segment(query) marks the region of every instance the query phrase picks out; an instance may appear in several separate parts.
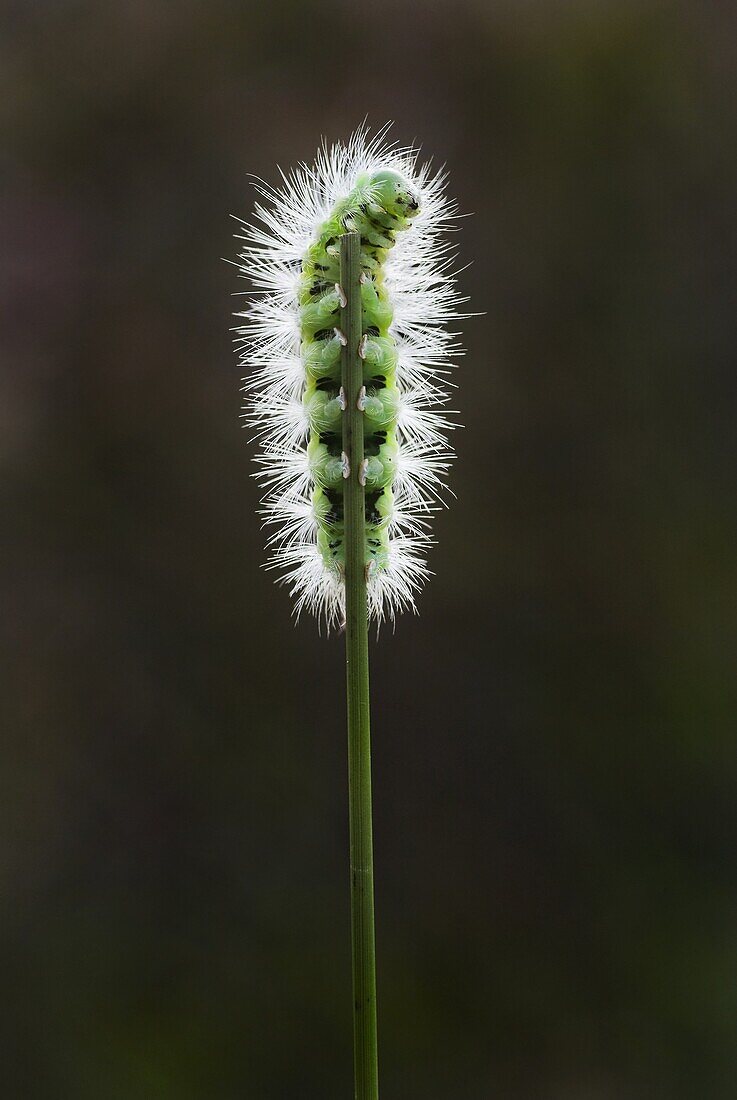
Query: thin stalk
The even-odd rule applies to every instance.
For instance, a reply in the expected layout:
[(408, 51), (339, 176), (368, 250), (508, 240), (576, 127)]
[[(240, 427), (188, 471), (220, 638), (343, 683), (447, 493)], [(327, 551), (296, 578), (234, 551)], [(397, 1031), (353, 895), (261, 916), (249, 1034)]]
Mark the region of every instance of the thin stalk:
[(378, 1100), (378, 1077), (371, 781), (367, 598), (365, 560), (365, 492), (359, 474), (364, 456), (364, 415), (357, 404), (362, 384), (362, 361), (358, 354), (362, 331), (362, 314), (360, 286), (360, 235), (351, 231), (340, 238), (340, 276), (346, 304), (341, 313), (341, 326), (346, 339), (341, 358), (342, 383), (346, 404), (343, 420), (343, 446), (350, 470), (344, 485), (344, 534), (345, 556), (347, 705), (353, 993), (354, 1001), (354, 1072), (356, 1100)]

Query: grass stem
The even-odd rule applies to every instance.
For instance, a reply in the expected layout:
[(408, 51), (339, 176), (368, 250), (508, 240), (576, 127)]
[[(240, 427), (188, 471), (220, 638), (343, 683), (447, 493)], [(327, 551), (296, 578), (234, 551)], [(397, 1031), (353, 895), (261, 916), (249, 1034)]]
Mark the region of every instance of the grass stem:
[(378, 1080), (371, 777), (367, 595), (365, 544), (365, 492), (359, 476), (364, 455), (364, 415), (357, 404), (363, 381), (362, 361), (358, 353), (362, 334), (360, 236), (352, 232), (340, 237), (340, 278), (346, 301), (341, 313), (341, 327), (346, 339), (341, 361), (342, 384), (346, 402), (343, 418), (343, 447), (348, 460), (349, 473), (344, 485), (347, 705), (353, 994), (354, 1004), (354, 1067), (356, 1100), (378, 1100)]

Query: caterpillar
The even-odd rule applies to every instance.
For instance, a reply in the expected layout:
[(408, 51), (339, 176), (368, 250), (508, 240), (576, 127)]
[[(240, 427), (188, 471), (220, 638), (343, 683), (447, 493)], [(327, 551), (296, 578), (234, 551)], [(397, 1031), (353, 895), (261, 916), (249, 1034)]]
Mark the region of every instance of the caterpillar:
[(338, 237), (349, 229), (360, 233), (362, 325), (363, 336), (359, 352), (364, 364), (361, 406), (365, 414), (363, 480), (365, 487), (365, 563), (368, 575), (388, 566), (388, 529), (393, 507), (393, 484), (397, 447), (397, 419), (400, 398), (396, 379), (397, 349), (389, 328), (394, 314), (384, 286), (384, 265), (388, 251), (394, 246), (397, 232), (408, 229), (419, 208), (418, 196), (398, 173), (386, 169), (360, 177), (350, 195), (342, 200), (320, 228), (317, 241), (308, 249), (303, 262), (298, 296), (300, 307), (301, 355), (305, 368), (304, 409), (310, 425), (308, 451), (310, 469), (315, 485), (312, 500), (317, 529), (317, 544), (326, 568), (342, 574), (345, 565), (343, 539), (343, 488), (345, 461), (342, 451), (341, 422), (345, 401), (340, 388), (340, 356), (344, 338), (338, 326), (340, 305)]
[(370, 615), (378, 621), (414, 605), (415, 595), (427, 577), (428, 519), (439, 504), (452, 453), (444, 432), (453, 425), (444, 409), (449, 397), (443, 380), (450, 361), (460, 350), (445, 323), (462, 315), (444, 232), (452, 223), (456, 207), (444, 196), (445, 176), (417, 163), (417, 151), (385, 143), (385, 129), (371, 140), (363, 127), (347, 143), (321, 149), (314, 166), (302, 165), (277, 191), (256, 183), (269, 204), (256, 203), (259, 225), (246, 225), (239, 268), (257, 288), (257, 295), (239, 315), (247, 321), (237, 329), (242, 342), (247, 421), (254, 426), (260, 447), (258, 476), (267, 489), (262, 512), (267, 525), (272, 525), (270, 567), (284, 569), (298, 615), (305, 608), (334, 625), (342, 620), (344, 601), (343, 487), (347, 461), (342, 450), (341, 422), (345, 401), (340, 382), (341, 348), (346, 339), (340, 329), (339, 237), (348, 230), (360, 233), (362, 336), (359, 353), (363, 362), (364, 460), (360, 471), (365, 490), (365, 557)]

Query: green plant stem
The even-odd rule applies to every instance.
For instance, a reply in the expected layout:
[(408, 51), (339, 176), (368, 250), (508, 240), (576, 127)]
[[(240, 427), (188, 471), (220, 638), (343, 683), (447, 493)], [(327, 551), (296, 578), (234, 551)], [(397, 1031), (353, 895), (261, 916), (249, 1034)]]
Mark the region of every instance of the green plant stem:
[(362, 312), (360, 286), (360, 235), (350, 232), (340, 238), (340, 280), (347, 302), (341, 313), (341, 327), (348, 343), (342, 350), (341, 368), (346, 407), (343, 417), (343, 446), (349, 462), (349, 474), (344, 484), (347, 703), (352, 946), (354, 1013), (354, 1067), (356, 1100), (378, 1100), (378, 1088), (372, 818), (367, 601), (365, 547), (365, 494), (359, 476), (364, 454), (364, 414), (356, 406), (363, 382), (362, 362), (358, 353), (362, 332)]

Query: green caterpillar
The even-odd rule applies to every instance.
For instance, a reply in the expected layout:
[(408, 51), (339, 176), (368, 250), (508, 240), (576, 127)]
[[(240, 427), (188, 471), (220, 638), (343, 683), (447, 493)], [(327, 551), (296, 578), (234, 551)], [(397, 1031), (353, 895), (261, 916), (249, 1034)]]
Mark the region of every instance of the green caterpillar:
[(303, 258), (298, 290), (301, 357), (305, 373), (303, 407), (309, 423), (308, 464), (313, 483), (312, 502), (317, 528), (317, 546), (327, 568), (342, 575), (345, 566), (343, 512), (344, 458), (342, 452), (341, 419), (344, 403), (340, 382), (342, 335), (340, 330), (339, 237), (348, 230), (361, 233), (362, 358), (365, 393), (362, 404), (365, 413), (363, 478), (365, 485), (365, 563), (369, 574), (388, 565), (388, 528), (392, 513), (397, 454), (397, 420), (400, 398), (396, 380), (397, 350), (390, 328), (394, 313), (384, 283), (384, 264), (398, 232), (408, 229), (419, 210), (418, 196), (398, 172), (383, 170), (360, 176), (349, 196), (337, 203)]

